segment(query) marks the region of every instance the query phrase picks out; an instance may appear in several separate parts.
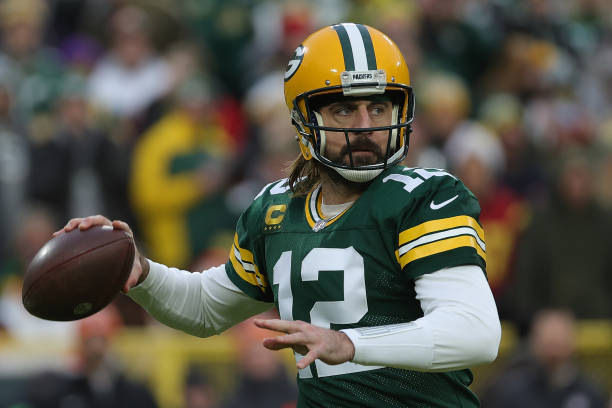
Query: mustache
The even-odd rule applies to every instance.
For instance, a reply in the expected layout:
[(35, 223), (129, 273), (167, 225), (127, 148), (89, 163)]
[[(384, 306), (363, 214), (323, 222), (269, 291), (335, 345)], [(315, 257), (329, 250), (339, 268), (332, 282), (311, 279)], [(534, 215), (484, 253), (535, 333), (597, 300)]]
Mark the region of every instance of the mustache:
[(341, 149), (340, 154), (342, 156), (348, 155), (352, 151), (364, 150), (371, 151), (379, 157), (383, 156), (380, 146), (375, 143), (369, 138), (366, 136), (362, 136), (357, 138), (350, 142), (350, 149), (348, 144), (344, 145)]

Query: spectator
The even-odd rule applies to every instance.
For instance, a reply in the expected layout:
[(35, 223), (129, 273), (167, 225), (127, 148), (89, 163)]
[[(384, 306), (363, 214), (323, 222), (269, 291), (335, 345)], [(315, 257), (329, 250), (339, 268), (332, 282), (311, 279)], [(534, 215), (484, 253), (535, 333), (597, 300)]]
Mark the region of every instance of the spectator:
[(576, 346), (576, 331), (573, 313), (560, 309), (547, 309), (536, 314), (529, 337), (527, 355), (518, 356), (518, 360), (496, 379), (482, 397), (482, 408), (554, 408), (565, 407), (604, 408), (608, 405), (606, 398), (600, 389), (584, 375), (575, 362)]
[(462, 1), (456, 0), (426, 0), (420, 2), (422, 12), (419, 36), (419, 43), (422, 50), (426, 50), (423, 61), (423, 66), (427, 67), (429, 71), (434, 70), (452, 72), (468, 83), (474, 83), (486, 69), (492, 52), (496, 47), (501, 33), (491, 20), (486, 18), (485, 7), (480, 10), (478, 18), (469, 19), (468, 9)]
[(25, 189), (28, 170), (30, 163), (27, 142), (26, 138), (16, 130), (11, 115), (13, 100), (13, 85), (10, 79), (0, 74), (0, 282), (1, 280), (3, 260), (7, 257), (10, 243), (14, 242), (14, 234), (17, 227), (15, 214), (19, 213), (25, 199)]
[(599, 145), (601, 154), (600, 160), (598, 162), (596, 182), (597, 184), (596, 189), (598, 202), (610, 212), (612, 209), (612, 183), (609, 182), (612, 180), (612, 120), (609, 120), (607, 124), (608, 128), (602, 131), (601, 140)]
[(444, 148), (451, 168), (479, 200), (481, 211), (480, 220), (486, 232), (486, 242), (488, 255), (487, 264), (487, 277), (493, 293), (496, 298), (500, 316), (506, 318), (506, 306), (502, 300), (511, 280), (510, 274), (517, 242), (527, 220), (527, 207), (517, 194), (500, 183), (500, 177), (505, 166), (504, 150), (497, 136), (478, 123), (466, 121), (453, 132)]
[(246, 209), (251, 202), (253, 197), (271, 180), (282, 178), (286, 167), (293, 157), (295, 141), (290, 136), (293, 131), (291, 125), (286, 119), (284, 109), (285, 105), (283, 87), (282, 72), (278, 70), (272, 72), (256, 81), (248, 91), (244, 102), (245, 110), (252, 125), (252, 142), (254, 152), (246, 152), (246, 154), (253, 154), (254, 158), (247, 163), (246, 180), (234, 191), (237, 197), (231, 201), (242, 203), (242, 209)]
[[(45, 373), (40, 376), (33, 378), (28, 395), (28, 401), (33, 407), (40, 408), (70, 407), (79, 408), (156, 408), (157, 405), (151, 393), (146, 387), (127, 378), (118, 364), (114, 359), (110, 351), (110, 343), (114, 335), (121, 325), (121, 321), (117, 311), (111, 305), (101, 311), (79, 322), (78, 327), (78, 342), (77, 347), (78, 359), (74, 373)], [(44, 383), (50, 383), (55, 385), (39, 387)]]
[(256, 3), (233, 0), (218, 2), (203, 2), (196, 0), (189, 0), (181, 3), (181, 8), (183, 20), (188, 25), (193, 36), (200, 44), (204, 51), (204, 56), (206, 63), (205, 69), (213, 73), (232, 96), (241, 97), (245, 89), (243, 79), (245, 72), (251, 69), (244, 55), (248, 52), (253, 32), (253, 25), (250, 12)]
[(42, 246), (48, 241), (57, 225), (57, 221), (46, 207), (31, 206), (23, 209), (17, 219), (17, 229), (11, 250), (13, 256), (7, 259), (3, 267), (3, 277), (0, 284), (0, 327), (4, 328), (10, 336), (25, 343), (39, 340), (43, 338), (49, 341), (57, 341), (65, 344), (72, 341), (75, 329), (73, 323), (62, 323), (42, 320), (31, 315), (26, 311), (22, 303), (22, 281), (23, 275), (31, 260)]
[(45, 42), (43, 36), (48, 16), (48, 9), (47, 2), (40, 0), (5, 0), (0, 5), (0, 26), (2, 37), (2, 49), (0, 55), (0, 71), (6, 74), (14, 86), (14, 113), (21, 127), (28, 128), (33, 137), (45, 134), (45, 126), (49, 121), (49, 114), (59, 90), (63, 73), (63, 68), (57, 51)]
[(118, 10), (112, 17), (110, 23), (112, 38), (112, 45), (106, 54), (97, 64), (90, 77), (89, 92), (92, 103), (103, 112), (109, 113), (118, 117), (131, 117), (143, 112), (151, 104), (167, 92), (171, 80), (168, 64), (157, 55), (151, 42), (148, 15), (142, 10), (132, 6), (127, 6)]
[(101, 173), (106, 171), (101, 161), (106, 136), (92, 126), (88, 110), (89, 106), (85, 94), (85, 81), (82, 76), (73, 73), (66, 75), (62, 85), (61, 96), (58, 101), (58, 105), (55, 130), (49, 139), (39, 140), (30, 146), (31, 163), (35, 163), (30, 170), (28, 196), (30, 200), (41, 202), (50, 207), (60, 217), (101, 211), (105, 210), (102, 196)]
[(97, 62), (88, 78), (88, 98), (95, 113), (96, 127), (102, 129), (107, 135), (102, 152), (102, 183), (108, 212), (116, 218), (135, 219), (128, 198), (128, 175), (130, 171), (133, 147), (142, 133), (158, 120), (161, 113), (164, 109), (161, 102), (172, 85), (172, 74), (168, 62), (160, 56), (152, 41), (153, 24), (149, 14), (139, 7), (126, 5), (113, 12), (108, 21), (108, 33), (111, 38), (110, 44), (101, 58)]
[(201, 370), (194, 366), (189, 369), (186, 379), (184, 388), (185, 400), (185, 408), (219, 408), (220, 406), (218, 401), (219, 399), (217, 392), (213, 385), (205, 374)]
[(612, 302), (609, 295), (612, 290), (612, 254), (609, 247), (609, 237), (612, 230), (610, 215), (595, 202), (590, 157), (583, 150), (567, 152), (559, 163), (556, 180), (556, 190), (548, 207), (535, 212), (519, 244), (514, 272), (515, 279), (511, 294), (511, 304), (515, 305), (515, 311), (519, 324), (524, 325), (536, 310), (547, 307), (560, 307), (572, 310), (578, 318), (609, 318), (612, 314)]
[(545, 162), (537, 154), (534, 144), (529, 138), (522, 122), (524, 115), (524, 110), (519, 99), (516, 95), (507, 93), (493, 93), (484, 98), (478, 109), (478, 118), (484, 125), (498, 135), (504, 152), (505, 166), (499, 171), (500, 182), (509, 189), (523, 198), (535, 203), (543, 201), (548, 193), (547, 181), (544, 172)]
[(195, 255), (216, 243), (226, 229), (231, 243), (232, 229), (237, 216), (227, 212), (223, 191), (227, 177), (227, 165), (233, 154), (233, 148), (230, 137), (220, 124), (210, 85), (202, 78), (194, 78), (184, 81), (177, 91), (177, 108), (168, 113), (143, 136), (135, 148), (130, 186), (132, 202), (138, 213), (145, 243), (155, 258), (176, 265), (188, 266)]
[[(421, 111), (420, 118), (418, 123), (419, 137), (415, 140), (418, 153), (416, 164), (423, 167), (444, 168), (448, 165), (442, 151), (447, 140), (456, 127), (468, 118), (471, 108), (471, 100), (467, 84), (457, 76), (446, 73), (435, 73), (425, 76), (422, 80), (423, 84), (421, 88), (420, 98), (418, 103)], [(416, 148), (412, 145), (411, 149)]]

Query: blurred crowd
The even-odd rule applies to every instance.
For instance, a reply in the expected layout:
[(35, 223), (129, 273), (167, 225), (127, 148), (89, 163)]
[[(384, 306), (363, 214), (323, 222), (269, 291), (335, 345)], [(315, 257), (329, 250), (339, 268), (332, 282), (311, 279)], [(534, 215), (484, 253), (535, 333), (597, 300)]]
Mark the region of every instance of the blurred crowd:
[[(612, 2), (605, 0), (183, 0), (178, 2), (134, 0), (0, 0), (0, 330), (18, 338), (65, 331), (29, 318), (21, 306), (20, 278), (33, 255), (68, 218), (100, 213), (130, 223), (146, 256), (164, 263), (197, 271), (226, 261), (237, 218), (264, 184), (284, 176), (285, 167), (298, 153), (283, 94), (282, 72), (295, 48), (314, 29), (343, 20), (370, 24), (389, 35), (406, 55), (418, 106), (406, 165), (447, 169), (461, 178), (480, 201), (487, 246), (487, 273), (503, 320), (514, 323), (522, 335), (529, 334), (534, 314), (548, 308), (578, 319), (610, 319), (612, 315), (612, 253), (608, 239), (612, 231)], [(115, 302), (125, 325), (149, 325), (148, 317), (125, 296)]]

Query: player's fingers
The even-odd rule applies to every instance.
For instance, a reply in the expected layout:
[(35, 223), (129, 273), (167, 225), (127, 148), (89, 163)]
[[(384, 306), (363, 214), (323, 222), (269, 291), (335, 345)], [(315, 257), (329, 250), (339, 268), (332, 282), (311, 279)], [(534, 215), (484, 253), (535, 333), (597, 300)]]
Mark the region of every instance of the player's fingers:
[(268, 339), (264, 339), (263, 344), (264, 347), (270, 350), (277, 351), (275, 350), (280, 350), (285, 348), (289, 348), (292, 346), (289, 344), (284, 344), (280, 342), (279, 342), (274, 338), (270, 338)]
[(73, 229), (77, 227), (79, 224), (81, 222), (85, 219), (83, 218), (74, 218), (70, 220), (64, 228), (64, 229), (68, 231)]
[(101, 215), (94, 215), (96, 216), (91, 216), (87, 217), (84, 219), (78, 224), (78, 228), (81, 230), (85, 230), (91, 227), (91, 226), (100, 225), (107, 225), (111, 226), (112, 225), (110, 220), (109, 220), (105, 217)]
[[(289, 346), (300, 345), (306, 345), (306, 339), (303, 333), (296, 332), (296, 333), (278, 336), (270, 338), (264, 339), (263, 343), (267, 348), (278, 347), (277, 349), (284, 348)], [(267, 345), (271, 347), (267, 347)]]
[(297, 369), (301, 369), (305, 368), (311, 364), (315, 361), (317, 357), (317, 353), (311, 350), (301, 359), (296, 363)]
[(134, 286), (137, 281), (137, 279), (131, 279), (131, 276), (130, 276), (123, 285), (121, 289), (122, 293), (127, 294), (128, 291)]
[(277, 338), (271, 338), (269, 339), (264, 339), (263, 343), (264, 347), (269, 350), (276, 351), (284, 349), (290, 348), (301, 355), (307, 354), (309, 350), (307, 346), (299, 344), (291, 343), (284, 343), (277, 340)]
[(69, 220), (64, 227), (59, 230), (54, 232), (52, 236), (56, 236), (66, 232), (68, 232), (75, 228), (84, 219), (82, 218), (74, 218), (70, 220)]
[(121, 291), (123, 294), (127, 294), (127, 293), (131, 288), (130, 284), (127, 282), (129, 282), (129, 278), (123, 285), (121, 289)]
[(127, 232), (131, 235), (133, 235), (131, 229), (127, 223), (119, 220), (113, 220), (112, 223), (113, 228), (118, 229), (120, 229)]
[(121, 290), (124, 294), (126, 293), (133, 287), (137, 284), (139, 279), (142, 272), (140, 268), (134, 267), (133, 268), (125, 283), (123, 285)]
[(255, 325), (256, 326), (260, 328), (274, 330), (278, 331), (282, 331), (281, 326), (280, 319), (254, 319), (253, 321)]
[(273, 330), (285, 333), (291, 333), (299, 330), (300, 324), (302, 322), (295, 321), (291, 321), (276, 319), (254, 319), (254, 324), (258, 327), (266, 329)]

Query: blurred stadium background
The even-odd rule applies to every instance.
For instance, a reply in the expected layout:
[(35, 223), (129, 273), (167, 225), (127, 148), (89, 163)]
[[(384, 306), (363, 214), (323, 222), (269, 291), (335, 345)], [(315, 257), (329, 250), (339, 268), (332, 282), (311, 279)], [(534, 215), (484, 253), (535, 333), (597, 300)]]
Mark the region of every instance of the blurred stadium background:
[[(215, 339), (196, 339), (160, 326), (125, 296), (118, 296), (111, 309), (113, 316), (89, 322), (50, 323), (29, 316), (21, 306), (21, 276), (33, 254), (68, 218), (99, 213), (131, 223), (143, 251), (154, 260), (197, 271), (225, 261), (238, 215), (266, 183), (280, 177), (297, 152), (282, 93), (282, 72), (294, 49), (307, 34), (324, 25), (348, 20), (369, 24), (388, 34), (405, 53), (416, 95), (417, 111), (407, 165), (448, 169), (461, 178), (480, 200), (488, 254), (487, 273), (505, 326), (500, 356), (494, 365), (476, 368), (473, 389), (483, 396), (483, 407), (515, 406), (499, 387), (522, 390), (531, 366), (543, 367), (550, 382), (532, 392), (568, 397), (575, 405), (532, 405), (578, 407), (607, 406), (612, 388), (612, 25), (612, 2), (605, 0), (179, 0), (0, 0), (0, 407), (88, 407), (77, 379), (88, 378), (90, 394), (100, 396), (100, 406), (221, 407), (252, 406), (292, 406), (294, 366), (290, 352), (272, 358), (257, 343), (265, 335), (243, 325)], [(104, 360), (114, 378), (124, 378), (133, 402), (112, 402), (110, 380), (91, 380), (90, 369)], [(265, 393), (266, 386), (278, 396), (277, 401), (257, 401), (252, 395)]]

